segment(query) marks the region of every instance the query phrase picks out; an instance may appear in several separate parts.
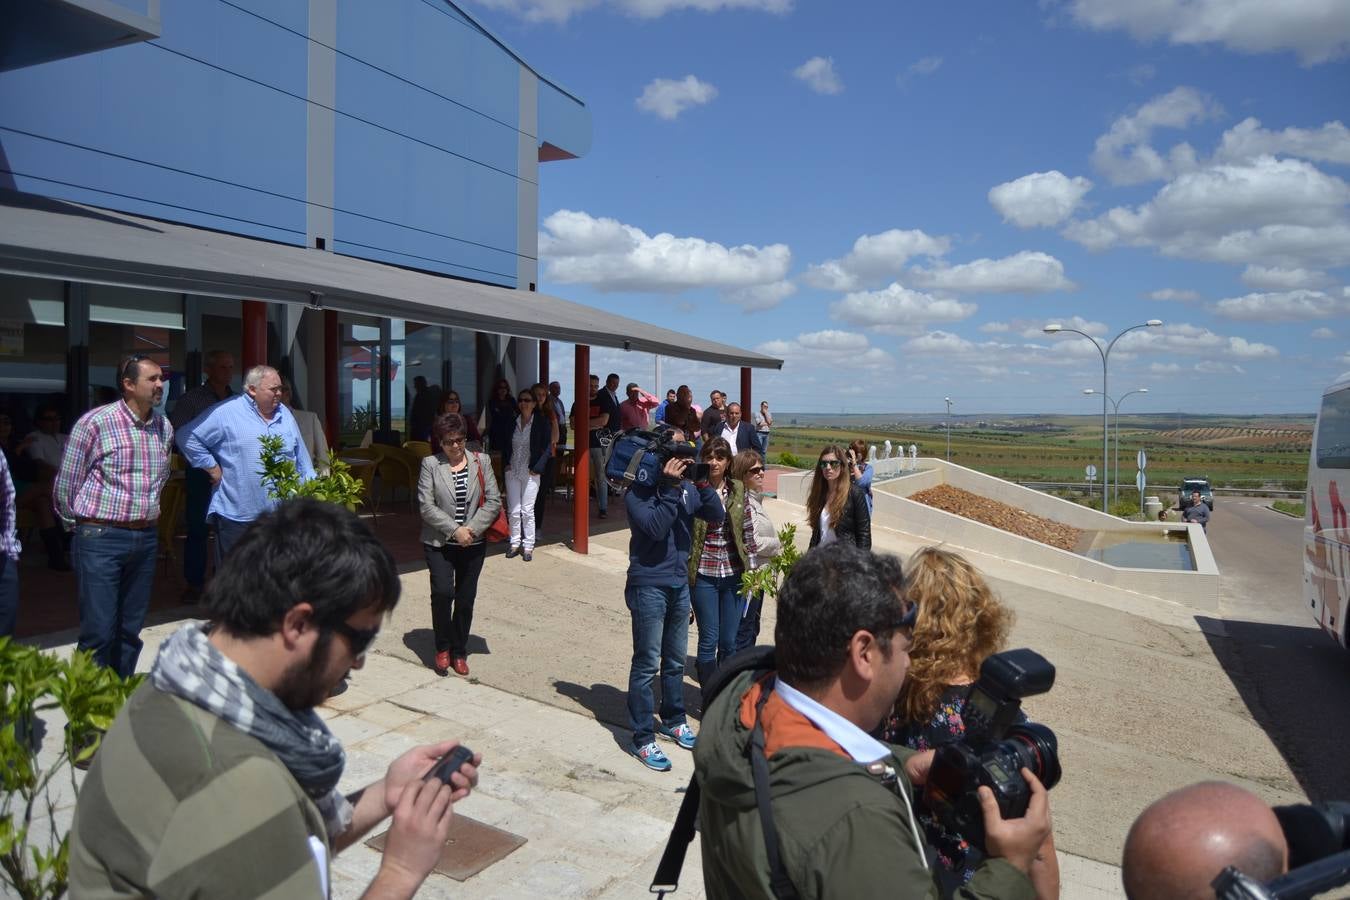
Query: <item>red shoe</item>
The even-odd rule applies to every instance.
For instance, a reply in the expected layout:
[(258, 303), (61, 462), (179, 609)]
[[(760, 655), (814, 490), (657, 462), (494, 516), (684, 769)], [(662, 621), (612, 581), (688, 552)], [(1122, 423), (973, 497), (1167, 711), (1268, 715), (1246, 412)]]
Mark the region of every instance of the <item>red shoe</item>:
[(465, 676), (469, 676), (469, 669), (466, 658), (462, 657), (454, 657), (451, 664), (453, 669), (458, 675)]
[(451, 660), (449, 651), (436, 652), (434, 667), (433, 667), (438, 675), (445, 676), (451, 667)]

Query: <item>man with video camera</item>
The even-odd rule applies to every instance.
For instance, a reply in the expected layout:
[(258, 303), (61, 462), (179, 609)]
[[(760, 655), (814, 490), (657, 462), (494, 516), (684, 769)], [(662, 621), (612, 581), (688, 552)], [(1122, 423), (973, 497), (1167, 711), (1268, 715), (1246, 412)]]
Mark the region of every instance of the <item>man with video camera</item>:
[[(779, 593), (773, 672), (739, 671), (706, 709), (695, 757), (704, 880), (708, 898), (911, 898), (940, 896), (913, 811), (914, 785), (925, 781), (933, 756), (880, 743), (869, 735), (892, 708), (906, 675), (915, 608), (903, 600), (899, 560), (838, 543), (811, 551), (796, 564)], [(958, 897), (1032, 898), (1034, 892), (1027, 873), (1051, 827), (1047, 790), (1029, 769), (1021, 769), (1032, 794), (1024, 818), (1003, 819), (988, 787), (979, 788), (988, 856), (969, 883), (955, 891)]]
[[(667, 435), (656, 454), (661, 463), (659, 478), (638, 477), (625, 495), (626, 514), (631, 531), (625, 600), (632, 617), (633, 650), (628, 687), (627, 702), (634, 739), (630, 752), (650, 770), (668, 772), (673, 766), (654, 739), (657, 733), (687, 750), (693, 750), (696, 736), (686, 722), (683, 683), (688, 642), (690, 598), (687, 568), (694, 517), (716, 525), (726, 516), (719, 495), (703, 480), (697, 486), (685, 478), (686, 470), (695, 463), (682, 431), (677, 429)], [(654, 722), (653, 684), (659, 668), (661, 693), (660, 724)]]

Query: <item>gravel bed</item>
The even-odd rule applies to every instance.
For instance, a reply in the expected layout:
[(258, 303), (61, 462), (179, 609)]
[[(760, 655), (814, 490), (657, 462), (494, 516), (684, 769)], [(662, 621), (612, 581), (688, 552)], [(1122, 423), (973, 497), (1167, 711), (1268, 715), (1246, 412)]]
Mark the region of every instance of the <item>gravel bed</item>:
[(946, 485), (940, 485), (909, 495), (909, 499), (1064, 550), (1073, 551), (1082, 535), (1080, 530), (1027, 512), (1021, 509)]

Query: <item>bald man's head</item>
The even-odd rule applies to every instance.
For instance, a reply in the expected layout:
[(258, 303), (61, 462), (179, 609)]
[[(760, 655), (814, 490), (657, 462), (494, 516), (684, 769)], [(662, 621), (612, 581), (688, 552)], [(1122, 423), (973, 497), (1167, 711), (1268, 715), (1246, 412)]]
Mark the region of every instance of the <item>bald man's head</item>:
[(1231, 865), (1258, 881), (1267, 881), (1282, 874), (1287, 868), (1288, 849), (1280, 824), (1269, 806), (1249, 792), (1224, 782), (1203, 782), (1170, 793), (1147, 807), (1130, 828), (1123, 854), (1122, 875), (1127, 896), (1133, 900), (1212, 900), (1214, 893), (1209, 883), (1226, 867)]

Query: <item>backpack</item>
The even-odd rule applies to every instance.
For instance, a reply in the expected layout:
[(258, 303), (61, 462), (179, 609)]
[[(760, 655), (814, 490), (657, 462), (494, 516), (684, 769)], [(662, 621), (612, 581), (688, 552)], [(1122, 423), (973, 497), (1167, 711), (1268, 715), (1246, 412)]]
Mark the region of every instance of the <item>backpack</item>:
[[(768, 765), (764, 750), (764, 736), (760, 721), (761, 710), (771, 693), (770, 686), (762, 693), (756, 708), (756, 719), (747, 750), (753, 772), (756, 796), (770, 869), (770, 885), (777, 900), (798, 900), (799, 895), (786, 872), (770, 803)], [(700, 796), (700, 789), (696, 776), (692, 776), (649, 890), (661, 899), (678, 888), (678, 879), (688, 847), (695, 834)], [(703, 710), (707, 709), (728, 683), (744, 671), (769, 672), (776, 670), (774, 646), (756, 646), (739, 652), (726, 659), (702, 690)]]

